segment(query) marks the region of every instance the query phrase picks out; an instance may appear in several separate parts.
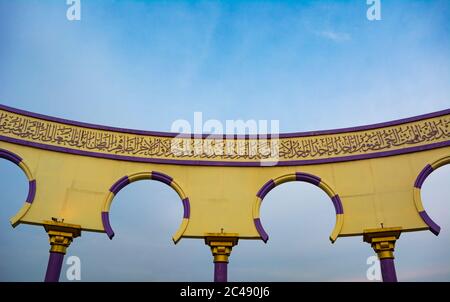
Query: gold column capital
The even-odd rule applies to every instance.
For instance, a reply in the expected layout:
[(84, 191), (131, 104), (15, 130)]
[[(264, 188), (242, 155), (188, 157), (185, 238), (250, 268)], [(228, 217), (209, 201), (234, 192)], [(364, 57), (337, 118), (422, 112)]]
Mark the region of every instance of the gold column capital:
[(214, 257), (214, 262), (221, 262), (228, 263), (228, 259), (231, 253), (233, 246), (238, 244), (238, 233), (206, 233), (205, 236), (205, 244), (210, 246), (212, 253)]
[(395, 245), (396, 241), (400, 236), (402, 229), (401, 227), (391, 227), (389, 228), (384, 228), (372, 229), (364, 230), (363, 237), (364, 242), (369, 243), (377, 254), (380, 260), (383, 259), (394, 259), (394, 253)]
[(43, 225), (46, 232), (48, 232), (50, 245), (51, 245), (50, 252), (54, 252), (58, 253), (65, 254), (67, 249), (73, 240), (75, 238), (81, 236), (81, 225), (68, 224), (61, 221), (57, 221), (56, 219), (52, 221), (44, 221)]

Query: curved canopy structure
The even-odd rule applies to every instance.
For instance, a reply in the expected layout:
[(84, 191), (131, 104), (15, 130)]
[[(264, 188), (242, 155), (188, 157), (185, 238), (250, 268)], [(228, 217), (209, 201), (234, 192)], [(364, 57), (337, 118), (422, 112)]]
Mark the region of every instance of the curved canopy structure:
[[(153, 179), (171, 186), (179, 195), (184, 207), (184, 213), (180, 228), (173, 238), (175, 243), (181, 238), (206, 238), (214, 253), (215, 244), (230, 234), (233, 239), (225, 240), (229, 249), (240, 239), (261, 239), (267, 242), (268, 234), (263, 230), (259, 209), (264, 196), (275, 186), (288, 181), (306, 181), (323, 189), (331, 199), (330, 210), (335, 209), (336, 224), (330, 238), (333, 243), (338, 237), (362, 235), (376, 247), (375, 235), (380, 230), (395, 240), (401, 232), (430, 230), (437, 235), (440, 229), (423, 208), (420, 193), (421, 184), (432, 171), (450, 162), (450, 109), (415, 117), (367, 126), (333, 130), (263, 136), (204, 136), (122, 129), (70, 121), (28, 112), (0, 105), (0, 157), (15, 163), (24, 171), (30, 182), (28, 197), (25, 204), (11, 220), (13, 227), (21, 223), (48, 226), (53, 219), (59, 231), (62, 222), (85, 231), (106, 232), (112, 239), (113, 233), (109, 220), (109, 208), (112, 200), (119, 190), (131, 182), (142, 179)], [(383, 257), (393, 260), (385, 252)]]
[[(166, 183), (171, 185), (173, 179), (183, 201), (189, 196), (189, 216), (179, 237), (203, 238), (206, 233), (228, 232), (238, 234), (239, 238), (254, 239), (261, 238), (259, 215), (260, 188), (283, 175), (309, 175), (317, 178), (317, 186), (321, 184), (340, 200), (341, 207), (337, 213), (340, 225), (332, 237), (332, 241), (341, 236), (362, 235), (365, 229), (394, 226), (406, 231), (430, 229), (437, 234), (437, 226), (426, 213), (419, 198), (417, 179), (425, 167), (436, 162), (446, 164), (450, 151), (450, 109), (411, 118), (367, 126), (334, 130), (287, 134), (265, 137), (250, 136), (236, 137), (182, 135), (114, 128), (65, 120), (24, 111), (0, 105), (0, 145), (2, 157), (14, 161), (23, 168), (30, 181), (30, 195), (24, 207), (11, 221), (13, 225), (21, 223), (40, 224), (53, 218), (81, 226), (82, 230), (108, 232), (106, 220), (111, 196), (111, 185), (125, 176), (146, 175), (164, 182), (165, 177), (154, 175), (167, 175)], [(198, 152), (199, 145), (203, 152)]]

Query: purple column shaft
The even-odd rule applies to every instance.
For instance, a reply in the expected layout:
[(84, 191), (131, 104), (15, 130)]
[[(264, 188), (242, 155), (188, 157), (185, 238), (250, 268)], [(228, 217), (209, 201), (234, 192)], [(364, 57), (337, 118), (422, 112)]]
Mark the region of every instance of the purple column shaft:
[(228, 263), (224, 262), (215, 262), (214, 265), (214, 282), (227, 282), (227, 267)]
[(394, 259), (389, 258), (387, 259), (382, 259), (380, 260), (381, 270), (383, 282), (397, 282), (396, 270), (395, 269)]
[(50, 253), (47, 269), (45, 278), (45, 282), (59, 282), (59, 279), (62, 266), (64, 257), (64, 254), (61, 253), (51, 252)]

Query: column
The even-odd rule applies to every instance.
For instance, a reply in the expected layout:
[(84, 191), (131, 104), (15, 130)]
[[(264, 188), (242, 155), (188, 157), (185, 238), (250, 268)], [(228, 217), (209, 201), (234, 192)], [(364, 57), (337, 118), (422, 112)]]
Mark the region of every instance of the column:
[(394, 252), (396, 240), (400, 237), (401, 231), (401, 227), (392, 227), (390, 228), (384, 228), (365, 230), (363, 236), (363, 240), (371, 245), (374, 250), (377, 254), (380, 261), (381, 270), (383, 282), (397, 282), (397, 279), (394, 261)]
[(205, 244), (210, 246), (214, 259), (214, 282), (227, 282), (227, 273), (228, 259), (231, 253), (233, 246), (237, 245), (238, 241), (238, 234), (232, 233), (207, 233), (205, 239)]
[(45, 282), (58, 282), (65, 254), (67, 249), (73, 240), (75, 238), (81, 236), (81, 227), (78, 225), (63, 223), (63, 221), (58, 221), (55, 219), (52, 221), (44, 221), (44, 227), (49, 236), (49, 241), (51, 246), (50, 251), (49, 259), (47, 269), (45, 277)]

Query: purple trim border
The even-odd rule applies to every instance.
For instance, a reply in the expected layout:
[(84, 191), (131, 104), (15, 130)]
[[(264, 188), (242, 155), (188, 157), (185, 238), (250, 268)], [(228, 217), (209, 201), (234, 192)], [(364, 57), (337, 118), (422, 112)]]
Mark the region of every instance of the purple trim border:
[(197, 134), (184, 134), (168, 132), (148, 131), (123, 128), (113, 127), (94, 124), (74, 121), (31, 112), (15, 108), (0, 104), (0, 109), (6, 111), (39, 119), (81, 127), (102, 130), (125, 133), (143, 135), (148, 135), (164, 137), (176, 137), (176, 136), (188, 138), (231, 138), (231, 137), (239, 139), (246, 138), (250, 139), (263, 138), (270, 138), (271, 136), (275, 136), (275, 138), (287, 138), (302, 137), (329, 134), (335, 134), (347, 132), (351, 132), (369, 130), (377, 128), (393, 126), (405, 123), (413, 122), (445, 115), (450, 114), (450, 109), (446, 109), (430, 113), (407, 118), (399, 119), (391, 121), (373, 124), (361, 126), (324, 130), (301, 132), (285, 133), (277, 135), (272, 134), (262, 135), (219, 135)]
[(113, 238), (115, 234), (110, 224), (109, 217), (109, 212), (103, 212), (101, 213), (102, 223), (104, 228), (107, 235), (108, 235), (109, 239), (113, 239)]
[(260, 219), (261, 218), (255, 218), (254, 221), (254, 223), (259, 235), (260, 235), (262, 240), (263, 240), (266, 244), (269, 238), (268, 234), (267, 234), (262, 226)]
[(0, 149), (0, 158), (2, 158), (12, 162), (13, 163), (17, 165), (21, 164), (20, 163), (23, 159), (18, 155), (10, 151), (4, 149)]
[(332, 201), (335, 208), (335, 211), (337, 215), (339, 214), (343, 214), (343, 208), (342, 203), (338, 194), (337, 194), (331, 198)]
[(271, 190), (276, 187), (276, 185), (273, 179), (271, 179), (265, 183), (260, 189), (257, 193), (256, 196), (260, 198), (262, 200), (264, 199), (267, 193)]
[[(268, 162), (244, 162), (196, 160), (145, 158), (108, 154), (99, 153), (88, 151), (77, 150), (63, 147), (49, 145), (21, 140), (0, 135), (0, 141), (3, 141), (46, 150), (67, 153), (77, 155), (116, 160), (121, 160), (135, 162), (143, 162), (159, 164), (187, 165), (202, 166), (219, 166), (242, 167), (263, 167), (268, 166)], [(395, 150), (372, 153), (320, 159), (303, 160), (281, 161), (277, 162), (272, 166), (297, 166), (340, 162), (376, 158), (411, 153), (450, 146), (450, 140), (448, 141), (440, 142), (427, 145), (406, 148)]]
[(186, 198), (182, 200), (184, 212), (183, 218), (185, 218), (189, 219), (190, 217), (190, 204), (189, 199), (187, 196)]
[(296, 180), (306, 182), (312, 184), (318, 187), (321, 181), (321, 178), (311, 174), (302, 172), (296, 172)]
[(425, 223), (429, 226), (430, 230), (434, 235), (438, 236), (440, 232), (441, 228), (441, 227), (432, 220), (426, 212), (425, 210), (420, 212), (419, 213), (420, 217), (422, 218)]
[(422, 186), (426, 178), (434, 171), (431, 165), (429, 164), (427, 164), (421, 171), (416, 179), (414, 186), (415, 187), (419, 189), (421, 189)]
[(29, 189), (26, 201), (27, 203), (32, 204), (34, 200), (36, 192), (36, 180), (32, 180), (30, 181), (29, 182)]
[(130, 182), (128, 176), (124, 176), (117, 181), (111, 186), (110, 191), (111, 192), (115, 195), (123, 188), (129, 184), (130, 184)]
[(151, 179), (154, 180), (162, 182), (170, 186), (173, 180), (174, 179), (166, 174), (160, 172), (152, 171), (151, 174)]

